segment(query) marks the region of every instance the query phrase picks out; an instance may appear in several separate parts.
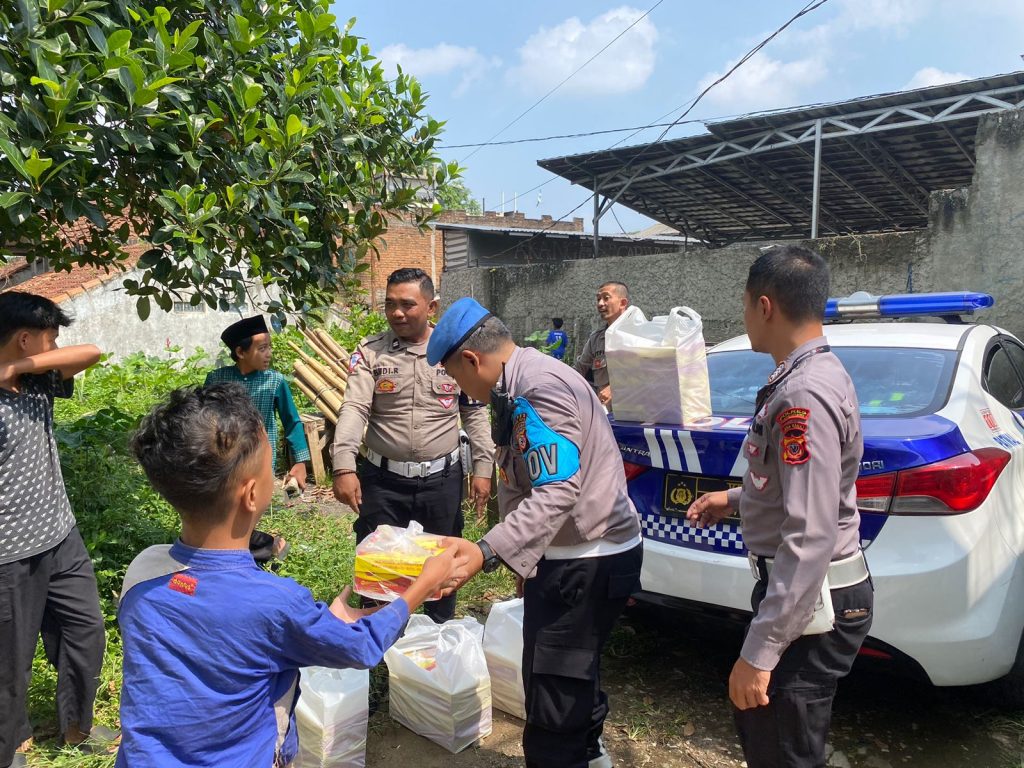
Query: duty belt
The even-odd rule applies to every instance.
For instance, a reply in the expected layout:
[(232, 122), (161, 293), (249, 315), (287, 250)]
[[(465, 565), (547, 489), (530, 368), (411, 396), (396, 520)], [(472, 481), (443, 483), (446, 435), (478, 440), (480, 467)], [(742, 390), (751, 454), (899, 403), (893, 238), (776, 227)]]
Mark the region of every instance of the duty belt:
[(406, 462), (391, 460), (367, 448), (366, 453), (366, 459), (372, 464), (388, 471), (407, 478), (427, 477), (443, 471), (459, 462), (459, 447), (451, 453), (435, 460), (422, 462)]
[[(865, 557), (861, 549), (855, 554), (843, 559), (832, 561), (829, 566), (828, 573), (829, 587), (834, 590), (853, 586), (862, 582), (869, 578), (869, 573)], [(767, 579), (772, 569), (774, 559), (747, 553), (753, 577), (758, 580)]]

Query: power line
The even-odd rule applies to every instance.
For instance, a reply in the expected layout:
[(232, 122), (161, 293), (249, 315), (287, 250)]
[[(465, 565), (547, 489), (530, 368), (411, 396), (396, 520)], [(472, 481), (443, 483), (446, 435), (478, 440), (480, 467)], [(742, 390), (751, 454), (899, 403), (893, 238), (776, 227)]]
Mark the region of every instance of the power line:
[(489, 139), (478, 146), (461, 161), (463, 163), (473, 156), (482, 148), (489, 145), (492, 141), (542, 103), (589, 64), (634, 27), (665, 1), (658, 0), (655, 4), (635, 20), (625, 29), (576, 69), (529, 107), (495, 133)]
[[(489, 146), (499, 146), (543, 142), (561, 139), (576, 138), (643, 130), (653, 127), (659, 127), (684, 124), (684, 123), (657, 123), (646, 126), (618, 128), (566, 134), (508, 140), (448, 145), (442, 144), (438, 145), (438, 149), (448, 149), (469, 148)], [(706, 122), (702, 119), (697, 118), (683, 122), (690, 123)], [(674, 114), (676, 110), (674, 110), (669, 114)]]
[[(673, 127), (681, 123), (706, 94), (729, 77), (738, 69), (796, 21), (806, 15), (826, 4), (830, 0), (811, 0), (804, 7), (771, 34), (751, 49), (725, 73), (706, 87), (693, 99), (685, 105), (685, 110), (673, 122), (668, 125), (652, 143), (660, 142)], [(583, 201), (567, 213), (554, 220), (549, 226), (537, 232), (529, 238), (495, 254), (490, 258), (497, 258), (533, 240), (549, 231), (592, 199), (593, 195), (588, 195)], [(623, 170), (628, 170), (646, 148), (642, 146), (625, 165)], [(654, 126), (648, 125), (638, 130), (644, 130)], [(626, 182), (631, 182), (638, 172)], [(545, 183), (553, 181), (557, 176)], [(595, 188), (594, 195), (598, 194)], [(660, 121), (664, 116), (656, 121)]]

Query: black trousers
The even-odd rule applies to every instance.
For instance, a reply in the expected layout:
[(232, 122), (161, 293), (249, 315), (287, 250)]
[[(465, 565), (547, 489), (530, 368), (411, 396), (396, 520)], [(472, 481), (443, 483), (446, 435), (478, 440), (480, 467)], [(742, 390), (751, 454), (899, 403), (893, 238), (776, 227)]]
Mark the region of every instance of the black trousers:
[(604, 557), (569, 560), (540, 560), (536, 575), (525, 582), (523, 671), (527, 719), (522, 740), (527, 768), (585, 768), (589, 760), (599, 756), (599, 740), (608, 711), (608, 700), (600, 685), (600, 657), (614, 624), (624, 608), (629, 597), (638, 587), (642, 560), (642, 544), (628, 551)]
[[(801, 636), (786, 649), (772, 674), (768, 690), (770, 702), (767, 706), (746, 710), (735, 710), (734, 716), (749, 768), (823, 768), (826, 763), (825, 754), (833, 701), (838, 680), (847, 675), (871, 626), (873, 606), (873, 586), (869, 578), (860, 584), (831, 592), (836, 618), (834, 630), (823, 634)], [(755, 615), (767, 589), (767, 580), (760, 580), (755, 587), (752, 596), (752, 605)], [(844, 612), (856, 611), (855, 616), (866, 610), (866, 614), (856, 618), (845, 618)]]
[(72, 724), (87, 733), (92, 727), (94, 701), (105, 648), (104, 620), (100, 608), (93, 566), (76, 526), (60, 544), (40, 554), (0, 565), (0, 766), (10, 765), (18, 746), (33, 735), (27, 712), (27, 693), (37, 641), (41, 631), (47, 657), (58, 671), (56, 698), (59, 727), (63, 735)]
[[(362, 461), (359, 472), (362, 494), (362, 502), (359, 515), (354, 525), (357, 543), (362, 541), (380, 525), (387, 524), (405, 528), (413, 519), (422, 525), (425, 532), (446, 536), (461, 536), (463, 528), (463, 516), (461, 507), (463, 491), (463, 472), (460, 462), (453, 463), (448, 469), (423, 478), (406, 478)], [(439, 600), (424, 603), (424, 612), (438, 624), (454, 617), (456, 598), (454, 594)]]

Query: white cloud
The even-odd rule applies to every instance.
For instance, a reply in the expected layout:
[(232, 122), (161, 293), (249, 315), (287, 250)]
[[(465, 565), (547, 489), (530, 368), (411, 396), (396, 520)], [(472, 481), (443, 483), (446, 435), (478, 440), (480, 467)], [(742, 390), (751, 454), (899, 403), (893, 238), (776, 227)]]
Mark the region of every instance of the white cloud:
[[(828, 74), (827, 66), (823, 59), (817, 57), (783, 61), (771, 57), (761, 52), (750, 59), (725, 80), (713, 88), (703, 101), (725, 107), (731, 112), (789, 107), (799, 104), (802, 90), (823, 80)], [(711, 73), (705, 76), (698, 85), (698, 92), (702, 91), (732, 67), (735, 62), (731, 62), (720, 72)]]
[[(574, 16), (553, 27), (543, 27), (530, 37), (519, 50), (519, 64), (508, 71), (507, 80), (529, 92), (543, 93), (558, 84), (642, 15), (644, 11), (628, 6), (623, 6), (607, 12), (585, 23)], [(648, 16), (641, 20), (610, 47), (563, 86), (560, 92), (580, 94), (621, 94), (641, 88), (653, 72), (658, 31)]]
[(946, 84), (971, 79), (973, 78), (969, 75), (957, 72), (946, 72), (934, 67), (926, 67), (917, 71), (910, 80), (904, 87), (904, 89), (914, 89)]
[(928, 0), (843, 0), (839, 16), (831, 23), (840, 31), (859, 30), (879, 30), (897, 32), (902, 32), (926, 15), (930, 9)]
[(393, 77), (397, 72), (397, 65), (401, 66), (403, 71), (420, 79), (435, 76), (460, 75), (460, 80), (455, 90), (455, 95), (460, 95), (489, 69), (500, 66), (500, 59), (484, 56), (474, 47), (462, 47), (445, 43), (428, 48), (413, 49), (403, 44), (395, 44), (384, 47), (378, 54), (387, 73)]

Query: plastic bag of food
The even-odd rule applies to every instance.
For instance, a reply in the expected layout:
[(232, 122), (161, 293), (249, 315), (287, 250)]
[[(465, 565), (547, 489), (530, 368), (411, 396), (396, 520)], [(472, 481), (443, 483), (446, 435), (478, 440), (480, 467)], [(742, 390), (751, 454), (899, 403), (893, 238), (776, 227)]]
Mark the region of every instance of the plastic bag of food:
[(656, 316), (648, 320), (638, 306), (628, 308), (607, 330), (605, 348), (612, 395), (612, 409), (616, 420), (670, 424), (683, 426), (696, 423), (711, 415), (710, 385), (701, 316), (689, 307), (676, 307), (666, 316)]
[(491, 682), (493, 707), (525, 720), (525, 693), (522, 673), (524, 605), (523, 598), (493, 604), (486, 620), (483, 647)]
[(301, 669), (300, 697), (296, 705), (295, 715), (299, 744), (299, 752), (293, 764), (293, 768), (364, 768), (368, 720), (369, 670), (329, 669), (321, 666)]
[(389, 671), (390, 714), (396, 721), (454, 753), (458, 752), (491, 733), (492, 723), (490, 682), (481, 642), (483, 628), (474, 618), (451, 621), (438, 625), (424, 615), (413, 615), (403, 636), (384, 655)]
[[(424, 533), (421, 525), (413, 520), (406, 529), (383, 524), (357, 545), (354, 568), (354, 591), (367, 598), (390, 602), (401, 596), (420, 574), (426, 559), (442, 551), (441, 536)], [(427, 598), (432, 601), (441, 598), (440, 593)]]

